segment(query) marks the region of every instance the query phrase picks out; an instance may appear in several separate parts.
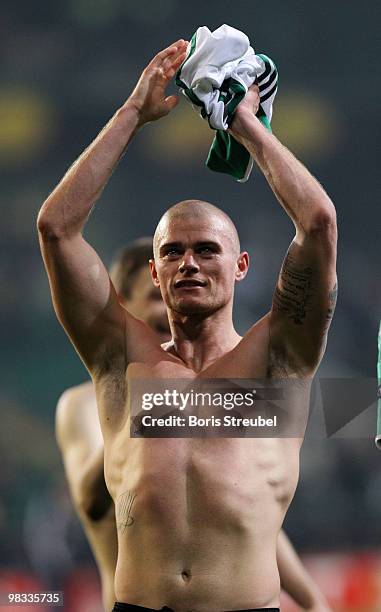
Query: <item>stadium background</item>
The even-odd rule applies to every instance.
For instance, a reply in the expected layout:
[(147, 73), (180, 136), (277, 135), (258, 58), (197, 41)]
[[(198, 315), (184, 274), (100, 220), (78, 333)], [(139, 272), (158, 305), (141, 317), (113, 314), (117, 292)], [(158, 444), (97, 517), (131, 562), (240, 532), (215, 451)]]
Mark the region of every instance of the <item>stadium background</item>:
[[(339, 300), (320, 377), (375, 378), (377, 328), (380, 311), (379, 157), (380, 111), (379, 32), (376, 1), (322, 0), (318, 3), (274, 0), (267, 5), (258, 1), (181, 2), (177, 0), (66, 0), (61, 2), (1, 0), (0, 13), (0, 62), (1, 278), (0, 411), (0, 592), (12, 589), (29, 590), (30, 584), (65, 592), (67, 610), (99, 610), (97, 578), (81, 529), (72, 513), (54, 438), (54, 415), (57, 398), (65, 388), (86, 379), (86, 373), (54, 317), (34, 224), (40, 205), (67, 168), (124, 101), (146, 63), (160, 49), (180, 37), (189, 38), (200, 24), (214, 29), (225, 22), (247, 32), (256, 50), (270, 55), (278, 65), (281, 79), (272, 122), (275, 134), (317, 175), (336, 204), (340, 234), (338, 260)], [(294, 231), (258, 172), (244, 186), (207, 170), (203, 162), (213, 134), (184, 101), (171, 116), (147, 127), (135, 139), (102, 196), (85, 232), (107, 265), (115, 249), (134, 238), (152, 233), (159, 217), (169, 204), (192, 196), (217, 203), (233, 217), (253, 264), (248, 278), (237, 290), (235, 321), (240, 332), (267, 311), (280, 264)], [(372, 438), (375, 419), (375, 403), (348, 427), (332, 437), (310, 435), (303, 448), (300, 486), (286, 520), (286, 530), (337, 611), (377, 612), (381, 610), (381, 460)]]

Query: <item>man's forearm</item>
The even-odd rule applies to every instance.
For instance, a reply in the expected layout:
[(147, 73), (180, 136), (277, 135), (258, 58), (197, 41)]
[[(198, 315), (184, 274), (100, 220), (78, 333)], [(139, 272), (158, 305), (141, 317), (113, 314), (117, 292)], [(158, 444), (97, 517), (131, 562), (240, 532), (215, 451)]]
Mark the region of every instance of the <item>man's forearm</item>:
[(329, 612), (329, 608), (324, 596), (315, 582), (305, 569), (302, 564), (296, 552), (287, 536), (282, 529), (278, 537), (277, 554), (277, 560), (281, 583), (282, 588), (305, 610), (315, 610), (323, 612)]
[(300, 162), (276, 138), (266, 130), (254, 114), (246, 112), (237, 116), (232, 125), (232, 133), (248, 150), (264, 174), (275, 195), (298, 229), (308, 232), (325, 224), (335, 217), (334, 207), (331, 201), (320, 184)]
[(166, 96), (166, 88), (185, 58), (188, 43), (181, 39), (156, 55), (144, 70), (134, 90), (126, 102), (116, 113), (94, 141), (71, 167), (56, 188), (43, 204), (38, 217), (38, 227), (42, 239), (69, 237), (81, 233), (93, 206), (106, 184), (131, 139), (141, 125), (168, 115), (178, 102), (177, 96)]
[(139, 127), (139, 116), (137, 110), (127, 101), (114, 115), (91, 144), (73, 164), (55, 189), (47, 199), (40, 210), (38, 223), (41, 231), (58, 237), (62, 236), (67, 237), (81, 232), (94, 205), (108, 181), (116, 165), (124, 153), (129, 142)]

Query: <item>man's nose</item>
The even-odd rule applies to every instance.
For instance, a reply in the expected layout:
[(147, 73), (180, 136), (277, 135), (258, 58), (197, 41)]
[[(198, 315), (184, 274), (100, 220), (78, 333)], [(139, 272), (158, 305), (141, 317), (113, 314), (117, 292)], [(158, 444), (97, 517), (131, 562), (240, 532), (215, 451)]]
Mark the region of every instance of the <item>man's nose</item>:
[(194, 256), (193, 252), (189, 251), (186, 251), (183, 256), (183, 257), (179, 266), (179, 272), (183, 273), (188, 272), (198, 272), (199, 270), (199, 266), (197, 261), (195, 257)]

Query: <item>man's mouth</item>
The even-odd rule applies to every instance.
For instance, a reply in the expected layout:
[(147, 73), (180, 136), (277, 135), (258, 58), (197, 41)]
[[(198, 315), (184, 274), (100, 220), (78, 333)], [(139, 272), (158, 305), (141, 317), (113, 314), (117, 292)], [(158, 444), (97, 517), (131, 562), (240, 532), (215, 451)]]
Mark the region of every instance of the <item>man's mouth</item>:
[(187, 287), (191, 288), (198, 287), (204, 287), (206, 286), (206, 282), (201, 280), (188, 278), (189, 279), (180, 279), (174, 283), (175, 289)]

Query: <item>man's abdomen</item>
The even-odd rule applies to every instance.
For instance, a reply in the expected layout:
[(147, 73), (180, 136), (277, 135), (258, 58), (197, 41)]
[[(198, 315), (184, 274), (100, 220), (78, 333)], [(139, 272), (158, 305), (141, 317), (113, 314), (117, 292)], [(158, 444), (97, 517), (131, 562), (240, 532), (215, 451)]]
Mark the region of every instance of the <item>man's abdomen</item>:
[(196, 610), (223, 610), (277, 605), (279, 593), (279, 579), (276, 560), (276, 540), (286, 510), (295, 488), (297, 468), (290, 470), (290, 457), (286, 463), (279, 440), (194, 440), (129, 440), (128, 459), (125, 476), (120, 481), (116, 498), (116, 511), (119, 545), (119, 557), (116, 575), (116, 595), (118, 600), (158, 608), (165, 606)]

